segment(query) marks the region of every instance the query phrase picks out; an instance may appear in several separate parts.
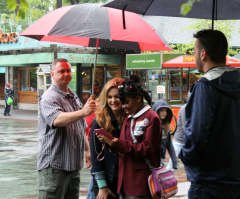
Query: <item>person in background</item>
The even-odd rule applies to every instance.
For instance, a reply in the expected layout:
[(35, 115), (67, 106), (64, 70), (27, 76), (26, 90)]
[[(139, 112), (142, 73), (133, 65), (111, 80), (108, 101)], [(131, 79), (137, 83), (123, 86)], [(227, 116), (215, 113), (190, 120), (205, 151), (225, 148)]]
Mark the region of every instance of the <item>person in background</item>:
[[(178, 113), (177, 128), (172, 141), (176, 156), (178, 157), (180, 153), (182, 146), (183, 148), (184, 142), (185, 129), (186, 123), (186, 118), (185, 113), (186, 103), (182, 105)], [(167, 168), (169, 169), (173, 169), (173, 163), (171, 159), (170, 158)], [(191, 91), (188, 92), (187, 101), (190, 97), (191, 93)]]
[(14, 94), (14, 92), (12, 88), (11, 87), (10, 83), (7, 82), (5, 85), (4, 93), (5, 105), (4, 116), (10, 116), (11, 105), (9, 104), (8, 103), (8, 97), (11, 97), (13, 100)]
[(239, 156), (240, 152), (240, 135), (239, 137), (240, 124), (239, 120), (240, 116), (240, 72), (238, 69), (226, 66), (226, 57), (228, 50), (228, 43), (224, 34), (217, 30), (208, 29), (199, 31), (193, 36), (196, 38), (194, 47), (195, 55), (195, 61), (199, 71), (204, 73), (203, 77), (196, 82), (192, 90), (190, 98), (185, 108), (186, 114), (186, 123), (184, 143), (179, 156), (184, 164), (188, 179), (191, 183), (188, 195), (189, 199), (240, 199), (240, 160)]
[[(85, 130), (85, 134), (88, 141), (90, 144), (90, 133), (93, 121), (94, 121), (95, 116), (95, 112), (94, 112), (90, 115), (85, 117), (86, 122), (87, 124), (87, 128)], [(88, 190), (86, 198), (89, 199), (95, 199), (96, 197), (93, 191), (92, 192), (93, 182), (93, 178), (91, 175), (90, 182), (88, 188)]]
[[(128, 116), (124, 120), (121, 131), (120, 138), (109, 138), (106, 136), (98, 135), (99, 139), (109, 145), (112, 150), (119, 152), (118, 182), (118, 186), (117, 190), (121, 199), (148, 199), (152, 198), (148, 187), (148, 177), (151, 173), (151, 168), (159, 167), (160, 163), (161, 133), (159, 133), (159, 129), (161, 129), (160, 121), (158, 116), (155, 112), (151, 110), (151, 99), (147, 91), (142, 88), (139, 78), (136, 76), (131, 76), (129, 80), (125, 81), (123, 85), (119, 87), (119, 94), (125, 111)], [(148, 103), (150, 105), (145, 105), (144, 98)]]
[(122, 104), (119, 98), (118, 86), (123, 83), (123, 78), (113, 78), (106, 83), (97, 100), (97, 104), (96, 117), (93, 122), (90, 134), (90, 143), (92, 166), (91, 173), (94, 178), (93, 185), (93, 190), (95, 195), (99, 199), (118, 198), (117, 192), (118, 166), (118, 153), (114, 152), (106, 145), (98, 140), (95, 134), (95, 130), (102, 128), (111, 134), (114, 138), (119, 138), (120, 134), (121, 125), (125, 116)]
[(55, 59), (52, 64), (51, 77), (53, 82), (49, 89), (41, 96), (39, 103), (39, 110), (40, 114), (39, 121), (39, 146), (37, 166), (39, 177), (39, 192), (38, 199), (79, 199), (80, 177), (80, 170), (83, 166), (84, 148), (88, 167), (90, 159), (90, 150), (85, 138), (85, 134), (86, 123), (84, 117), (95, 111), (96, 107), (93, 97), (90, 97), (84, 105), (84, 107), (77, 96), (68, 86), (72, 78), (71, 67), (70, 63), (65, 59)]
[(161, 132), (160, 132), (162, 136), (161, 143), (161, 163), (163, 163), (163, 165), (166, 165), (166, 161), (165, 159), (167, 149), (173, 164), (173, 169), (177, 169), (177, 159), (174, 148), (172, 143), (170, 129), (169, 129), (173, 114), (171, 109), (165, 100), (161, 99), (156, 102), (155, 103), (152, 108), (158, 115), (160, 119), (162, 126)]

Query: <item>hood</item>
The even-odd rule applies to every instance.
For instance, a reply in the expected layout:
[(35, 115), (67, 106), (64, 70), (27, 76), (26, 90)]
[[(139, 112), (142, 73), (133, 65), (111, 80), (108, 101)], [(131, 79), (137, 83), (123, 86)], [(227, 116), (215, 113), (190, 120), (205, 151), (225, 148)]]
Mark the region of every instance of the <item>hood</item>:
[(157, 114), (158, 112), (161, 108), (167, 108), (167, 114), (168, 112), (167, 117), (167, 121), (171, 121), (173, 114), (171, 109), (165, 100), (161, 99), (157, 101), (156, 101), (153, 106), (152, 108), (154, 112), (155, 111)]
[(215, 68), (214, 68), (205, 74), (203, 77), (210, 81), (215, 88), (226, 95), (233, 98), (238, 99), (240, 98), (240, 70), (235, 68), (229, 67), (217, 67)]

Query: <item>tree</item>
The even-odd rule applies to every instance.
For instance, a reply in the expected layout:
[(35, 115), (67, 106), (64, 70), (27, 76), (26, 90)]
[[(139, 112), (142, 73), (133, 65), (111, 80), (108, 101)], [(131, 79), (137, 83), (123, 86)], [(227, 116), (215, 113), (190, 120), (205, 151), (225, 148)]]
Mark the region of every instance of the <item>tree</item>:
[[(31, 2), (31, 0), (6, 0), (7, 2), (8, 9), (11, 11), (15, 11), (16, 16), (17, 20), (20, 18), (24, 19), (25, 17), (25, 15), (30, 6)], [(89, 3), (105, 2), (108, 0), (65, 0), (64, 3), (64, 5), (83, 3)], [(63, 2), (62, 0), (52, 0), (52, 2), (56, 1), (55, 8), (58, 8), (62, 6)], [(1, 0), (1, 2), (4, 2), (4, 0)], [(3, 8), (2, 5), (1, 8)], [(43, 0), (42, 3), (44, 2)]]
[(6, 3), (4, 4), (3, 5), (4, 0), (0, 0), (1, 10), (1, 21), (0, 19), (1, 24), (1, 28), (2, 28), (4, 32), (20, 32), (27, 27), (34, 21), (38, 19), (45, 14), (54, 8), (55, 5), (53, 5), (53, 0), (43, 0), (45, 1), (39, 0), (27, 0), (28, 5), (28, 9), (24, 10), (24, 15), (21, 15), (18, 13), (13, 9), (9, 9), (9, 8)]
[(107, 0), (0, 0), (0, 14), (1, 12), (0, 18), (1, 26), (0, 28), (2, 28), (4, 32), (20, 32), (31, 24), (42, 16), (50, 11), (59, 7), (73, 4), (84, 3), (90, 2), (93, 3), (101, 2), (105, 2)]
[(27, 1), (28, 0), (7, 0), (7, 4), (9, 11), (15, 11), (17, 21), (18, 20), (20, 19), (18, 18), (25, 18), (25, 12), (26, 14), (28, 7), (29, 9), (29, 5)]
[(56, 8), (58, 8), (62, 7), (62, 0), (56, 0)]
[[(231, 40), (232, 34), (237, 22), (234, 20), (225, 20), (223, 21), (216, 21), (215, 23), (215, 27), (214, 29), (218, 30), (224, 33), (228, 40), (229, 41)], [(170, 44), (171, 48), (173, 48), (175, 52), (179, 53), (188, 54), (193, 54), (194, 52), (194, 37), (193, 40), (190, 42), (186, 44)], [(195, 19), (193, 23), (189, 26), (188, 25), (187, 29), (196, 31), (196, 32), (203, 29), (211, 29), (211, 20)], [(229, 44), (229, 48), (228, 53), (230, 56), (233, 56), (239, 53), (240, 53), (240, 49), (235, 48), (234, 50)]]

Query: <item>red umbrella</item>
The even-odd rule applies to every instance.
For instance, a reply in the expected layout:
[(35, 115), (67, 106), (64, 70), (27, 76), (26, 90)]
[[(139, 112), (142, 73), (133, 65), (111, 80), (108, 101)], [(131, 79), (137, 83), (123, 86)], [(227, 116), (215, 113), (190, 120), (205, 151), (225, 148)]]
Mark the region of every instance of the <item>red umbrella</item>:
[(124, 12), (126, 21), (123, 26), (122, 11), (115, 9), (102, 7), (98, 4), (89, 4), (81, 4), (63, 7), (55, 10), (45, 15), (28, 27), (21, 35), (37, 39), (42, 41), (61, 42), (59, 43), (73, 44), (90, 47), (95, 47), (97, 48), (93, 74), (92, 92), (94, 87), (96, 64), (98, 47), (108, 49), (118, 49), (120, 50), (137, 52), (144, 51), (172, 51), (172, 50), (146, 21), (140, 16), (134, 13), (128, 12)]
[(169, 47), (148, 23), (140, 16), (134, 13), (129, 12), (125, 12), (126, 28), (123, 28), (122, 11), (111, 8), (102, 7), (98, 4), (81, 4), (59, 8), (47, 14), (28, 27), (21, 35), (37, 39), (43, 41), (47, 41), (81, 45), (81, 46), (96, 47), (96, 39), (99, 39), (99, 47), (101, 48), (120, 49), (129, 50), (137, 52), (142, 51), (172, 51)]
[[(196, 63), (195, 65), (195, 60), (194, 56), (190, 55), (182, 55), (175, 58), (171, 59), (167, 61), (162, 64), (162, 67), (169, 68), (184, 68), (182, 67), (191, 68), (197, 68)], [(240, 67), (240, 60), (237, 59), (229, 56), (227, 56), (226, 59), (226, 65), (234, 67)]]

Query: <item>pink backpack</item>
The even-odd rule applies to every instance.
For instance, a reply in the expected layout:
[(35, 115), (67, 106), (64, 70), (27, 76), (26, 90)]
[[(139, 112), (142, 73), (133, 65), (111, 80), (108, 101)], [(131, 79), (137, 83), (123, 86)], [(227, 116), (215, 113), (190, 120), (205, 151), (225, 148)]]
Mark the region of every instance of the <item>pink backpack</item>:
[(178, 190), (177, 185), (177, 180), (175, 176), (174, 175), (173, 171), (167, 169), (163, 167), (159, 167), (159, 168), (154, 169), (148, 179), (148, 184), (151, 194), (154, 199), (166, 199), (176, 194)]

